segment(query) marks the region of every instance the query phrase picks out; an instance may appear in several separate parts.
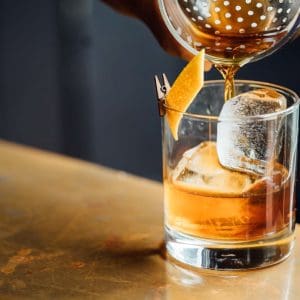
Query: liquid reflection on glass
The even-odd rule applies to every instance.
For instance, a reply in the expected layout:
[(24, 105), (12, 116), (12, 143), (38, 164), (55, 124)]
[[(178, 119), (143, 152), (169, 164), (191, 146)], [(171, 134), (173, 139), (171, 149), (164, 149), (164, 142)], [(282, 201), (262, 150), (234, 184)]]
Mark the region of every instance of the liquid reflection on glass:
[(282, 263), (269, 268), (254, 271), (244, 272), (232, 272), (200, 271), (194, 268), (186, 268), (176, 262), (169, 256), (166, 263), (167, 282), (166, 299), (171, 300), (188, 299), (192, 300), (197, 299), (229, 299), (233, 300), (237, 299), (242, 300), (264, 299), (285, 300), (296, 300), (295, 290), (297, 277), (295, 273), (295, 256), (293, 253), (291, 257)]

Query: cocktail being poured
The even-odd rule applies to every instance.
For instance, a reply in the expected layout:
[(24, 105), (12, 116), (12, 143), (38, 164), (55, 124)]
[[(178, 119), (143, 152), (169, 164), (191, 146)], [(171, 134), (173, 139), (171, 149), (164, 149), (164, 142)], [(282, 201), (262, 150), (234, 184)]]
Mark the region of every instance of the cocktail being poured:
[[(261, 268), (280, 262), (290, 254), (294, 243), (295, 215), (295, 177), (298, 128), (299, 98), (294, 92), (282, 87), (262, 82), (233, 80), (237, 70), (245, 64), (268, 55), (287, 42), (295, 32), (299, 13), (299, 1), (271, 0), (259, 0), (227, 1), (159, 0), (161, 10), (169, 29), (181, 45), (196, 55), (177, 78), (171, 88), (165, 74), (162, 86), (156, 76), (156, 84), (163, 129), (163, 168), (166, 245), (169, 254), (178, 261), (197, 267), (208, 269), (235, 270)], [(204, 81), (204, 50), (207, 58), (223, 74), (225, 81)]]
[(189, 51), (195, 54), (201, 49), (205, 48), (206, 54), (206, 58), (213, 63), (223, 76), (225, 80), (225, 101), (234, 96), (234, 77), (239, 68), (248, 62), (257, 60), (270, 54), (282, 46), (292, 37), (296, 30), (299, 22), (300, 0), (180, 0), (158, 0), (163, 18), (167, 26), (174, 37), (181, 45)]

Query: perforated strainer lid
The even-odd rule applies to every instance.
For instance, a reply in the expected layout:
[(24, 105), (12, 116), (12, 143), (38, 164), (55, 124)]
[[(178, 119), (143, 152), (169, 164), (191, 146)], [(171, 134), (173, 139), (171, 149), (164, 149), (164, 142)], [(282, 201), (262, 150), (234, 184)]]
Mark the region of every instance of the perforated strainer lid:
[[(214, 57), (218, 57), (218, 51), (221, 52), (225, 49), (232, 56), (241, 54), (245, 56), (255, 56), (256, 59), (274, 51), (287, 41), (294, 31), (300, 11), (300, 0), (159, 0), (161, 11), (166, 24), (176, 39), (188, 50), (195, 53), (201, 48), (206, 48), (209, 57), (214, 61)], [(254, 43), (261, 45), (254, 49)]]

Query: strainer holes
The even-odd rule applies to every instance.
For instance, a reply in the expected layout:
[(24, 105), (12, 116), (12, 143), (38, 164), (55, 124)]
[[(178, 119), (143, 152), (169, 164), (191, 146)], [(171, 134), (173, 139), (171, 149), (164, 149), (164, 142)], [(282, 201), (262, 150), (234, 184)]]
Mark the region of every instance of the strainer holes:
[(198, 42), (194, 42), (194, 47), (201, 47), (202, 45), (202, 43)]

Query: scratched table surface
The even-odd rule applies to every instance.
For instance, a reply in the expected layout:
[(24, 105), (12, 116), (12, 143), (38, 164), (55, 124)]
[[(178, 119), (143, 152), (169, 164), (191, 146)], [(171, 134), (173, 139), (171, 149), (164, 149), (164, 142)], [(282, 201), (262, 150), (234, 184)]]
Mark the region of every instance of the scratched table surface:
[(207, 273), (184, 268), (165, 258), (161, 249), (163, 239), (162, 222), (162, 188), (160, 184), (147, 180), (85, 162), (12, 144), (2, 141), (0, 148), (0, 299), (184, 299), (273, 299), (300, 299), (300, 230), (297, 228), (299, 238), (292, 256), (284, 262), (273, 267), (257, 271), (237, 273)]

